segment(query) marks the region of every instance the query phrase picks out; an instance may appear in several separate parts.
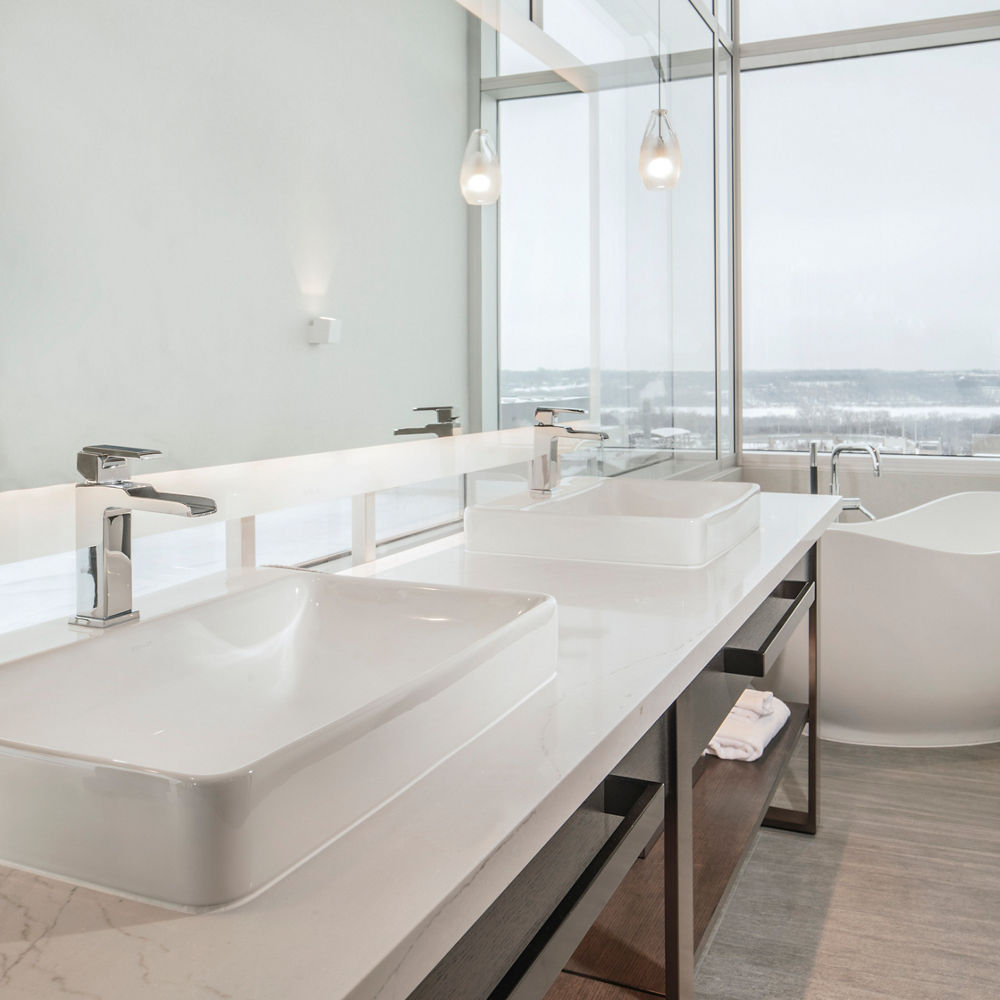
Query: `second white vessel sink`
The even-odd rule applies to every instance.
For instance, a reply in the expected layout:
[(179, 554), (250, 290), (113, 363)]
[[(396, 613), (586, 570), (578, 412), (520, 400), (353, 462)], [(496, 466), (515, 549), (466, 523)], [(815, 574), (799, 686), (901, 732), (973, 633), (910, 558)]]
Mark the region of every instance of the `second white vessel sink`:
[(62, 648), (8, 662), (0, 670), (0, 860), (18, 866), (185, 909), (219, 906), (246, 897), (288, 872), (504, 716), (554, 677), (557, 644), (555, 604), (551, 597), (351, 578), (279, 569), (257, 569), (226, 577), (221, 597), (152, 619), (118, 627)]
[(465, 510), (466, 547), (469, 551), (563, 559), (693, 567), (707, 564), (739, 543), (759, 527), (759, 485), (747, 483), (578, 477), (564, 482), (548, 495), (526, 491)]

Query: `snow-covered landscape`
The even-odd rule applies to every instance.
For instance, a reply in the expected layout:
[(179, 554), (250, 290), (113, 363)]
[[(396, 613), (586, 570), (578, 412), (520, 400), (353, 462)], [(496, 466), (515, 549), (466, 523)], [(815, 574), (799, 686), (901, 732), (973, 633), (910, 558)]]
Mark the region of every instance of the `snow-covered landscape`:
[[(745, 371), (743, 382), (743, 441), (745, 450), (805, 451), (811, 440), (819, 440), (824, 450), (847, 439), (871, 441), (888, 453), (981, 456), (1000, 454), (1000, 370), (908, 371), (846, 370)], [(588, 369), (501, 372), (502, 426), (529, 423), (535, 406), (542, 403), (590, 409), (596, 398), (601, 423), (619, 445), (703, 450), (715, 446), (715, 374), (708, 372), (603, 371), (593, 385)], [(722, 421), (726, 421), (731, 399), (723, 389)]]

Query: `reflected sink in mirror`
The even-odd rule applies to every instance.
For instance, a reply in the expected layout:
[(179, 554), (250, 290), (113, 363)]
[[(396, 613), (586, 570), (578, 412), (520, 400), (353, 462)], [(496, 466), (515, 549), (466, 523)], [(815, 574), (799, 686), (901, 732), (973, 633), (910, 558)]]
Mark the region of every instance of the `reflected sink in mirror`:
[(551, 597), (324, 575), (294, 570), (264, 568), (228, 574), (218, 598), (0, 666), (0, 855), (4, 863), (182, 909), (216, 907), (253, 895), (326, 846), (554, 679), (557, 641), (555, 603)]
[(465, 510), (466, 549), (473, 552), (594, 561), (689, 567), (703, 566), (735, 546), (759, 528), (759, 485), (747, 483), (580, 477), (568, 480), (548, 494), (525, 491)]

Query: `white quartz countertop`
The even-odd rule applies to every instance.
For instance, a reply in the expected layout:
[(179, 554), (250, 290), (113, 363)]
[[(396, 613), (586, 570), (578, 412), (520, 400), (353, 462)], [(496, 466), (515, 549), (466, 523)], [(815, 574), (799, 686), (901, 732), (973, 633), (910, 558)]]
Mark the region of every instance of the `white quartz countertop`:
[[(460, 535), (351, 571), (395, 579), (549, 593), (559, 602), (560, 646), (557, 680), (340, 839), (337, 850), (325, 850), (258, 897), (232, 910), (198, 915), (181, 914), (0, 866), (0, 995), (6, 1000), (70, 996), (117, 1000), (234, 998), (245, 1000), (333, 1000), (376, 997), (403, 1000), (671, 703), (837, 516), (839, 500), (828, 497), (763, 494), (760, 530), (704, 569), (673, 569), (467, 554)], [(35, 628), (0, 647), (0, 663), (56, 631), (57, 624)], [(143, 608), (147, 616), (170, 605), (168, 596)]]

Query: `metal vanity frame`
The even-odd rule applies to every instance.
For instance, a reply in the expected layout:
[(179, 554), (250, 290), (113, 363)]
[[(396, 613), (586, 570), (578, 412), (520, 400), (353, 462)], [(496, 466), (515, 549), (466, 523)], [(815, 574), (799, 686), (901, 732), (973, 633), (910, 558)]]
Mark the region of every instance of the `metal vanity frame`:
[[(614, 896), (625, 878), (643, 879), (644, 858), (663, 830), (663, 885), (649, 885), (650, 897), (662, 892), (664, 924), (641, 932), (662, 933), (665, 996), (682, 1000), (693, 998), (695, 967), (710, 940), (737, 875), (750, 856), (760, 825), (808, 834), (817, 832), (819, 811), (817, 551), (815, 542), (791, 576), (780, 584), (592, 794), (409, 997), (418, 1000), (540, 1000), (565, 968), (585, 979), (649, 992), (649, 983), (622, 981), (622, 972), (581, 972), (571, 964), (595, 923), (616, 920)], [(808, 620), (808, 704), (790, 704), (793, 716), (758, 761), (750, 764), (703, 757), (701, 751), (751, 677), (764, 677), (806, 616)], [(808, 775), (806, 807), (800, 811), (769, 805), (805, 728)], [(602, 822), (614, 829), (597, 840)]]

